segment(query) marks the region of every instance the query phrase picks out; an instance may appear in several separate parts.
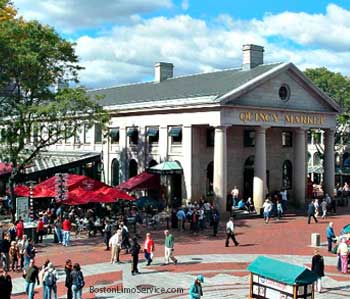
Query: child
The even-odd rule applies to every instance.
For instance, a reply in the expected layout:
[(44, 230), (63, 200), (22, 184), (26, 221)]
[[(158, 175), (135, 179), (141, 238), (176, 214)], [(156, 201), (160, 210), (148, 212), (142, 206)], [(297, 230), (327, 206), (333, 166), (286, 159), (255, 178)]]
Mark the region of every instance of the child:
[(12, 270), (13, 272), (18, 270), (18, 262), (20, 258), (19, 248), (18, 247), (16, 243), (16, 241), (12, 241), (11, 244), (10, 251), (9, 249), (9, 254), (12, 266)]

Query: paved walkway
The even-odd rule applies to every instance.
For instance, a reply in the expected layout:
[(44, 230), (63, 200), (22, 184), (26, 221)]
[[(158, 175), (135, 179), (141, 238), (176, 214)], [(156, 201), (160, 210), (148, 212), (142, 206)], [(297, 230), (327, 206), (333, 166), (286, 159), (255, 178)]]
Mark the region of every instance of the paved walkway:
[[(267, 225), (263, 223), (262, 219), (244, 219), (237, 221), (237, 237), (240, 243), (238, 247), (224, 247), (224, 228), (220, 230), (218, 237), (212, 237), (209, 229), (196, 236), (188, 232), (179, 232), (174, 230), (176, 243), (175, 254), (179, 260), (179, 264), (163, 266), (163, 231), (152, 231), (156, 244), (156, 255), (153, 264), (147, 268), (141, 259), (140, 266), (141, 275), (132, 276), (130, 272), (130, 255), (121, 255), (122, 264), (113, 264), (107, 263), (111, 252), (104, 251), (101, 242), (101, 238), (91, 239), (73, 239), (72, 246), (67, 248), (53, 244), (38, 246), (39, 252), (37, 260), (38, 264), (42, 264), (45, 259), (49, 258), (56, 266), (59, 271), (60, 277), (58, 285), (58, 292), (59, 298), (65, 298), (64, 276), (63, 269), (65, 259), (69, 258), (81, 264), (85, 277), (84, 299), (109, 298), (162, 298), (166, 299), (175, 298), (188, 298), (188, 289), (196, 276), (202, 273), (205, 277), (204, 290), (205, 298), (247, 298), (248, 290), (248, 278), (247, 265), (258, 256), (262, 254), (292, 263), (309, 267), (313, 250), (310, 246), (310, 235), (314, 232), (319, 232), (324, 240), (324, 234), (328, 221), (333, 221), (337, 232), (343, 226), (350, 221), (350, 217), (345, 215), (331, 217), (326, 221), (316, 224), (307, 225), (305, 217), (290, 216), (281, 221), (273, 221)], [(324, 280), (325, 293), (316, 294), (316, 299), (323, 298), (331, 299), (348, 298), (350, 293), (350, 276), (339, 273), (336, 269), (336, 256), (327, 252), (325, 244), (320, 247), (321, 254), (325, 255), (326, 273)], [(14, 292), (13, 298), (27, 298), (23, 292), (23, 278), (18, 274), (13, 274)], [(37, 288), (36, 298), (42, 298), (41, 288)], [(119, 293), (124, 287), (124, 291), (131, 290), (136, 293)], [(171, 291), (171, 293), (161, 293), (161, 288)]]

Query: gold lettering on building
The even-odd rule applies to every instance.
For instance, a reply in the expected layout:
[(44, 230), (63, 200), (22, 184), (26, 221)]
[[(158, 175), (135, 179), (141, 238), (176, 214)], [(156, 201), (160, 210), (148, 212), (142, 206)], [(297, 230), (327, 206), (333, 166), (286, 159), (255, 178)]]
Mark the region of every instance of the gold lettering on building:
[(280, 121), (283, 121), (289, 124), (312, 125), (323, 125), (325, 122), (325, 116), (319, 115), (320, 114), (314, 115), (308, 115), (305, 113), (288, 113), (266, 112), (254, 112), (244, 111), (239, 113), (239, 119), (244, 122), (260, 122), (264, 123), (268, 122), (272, 122), (276, 123)]

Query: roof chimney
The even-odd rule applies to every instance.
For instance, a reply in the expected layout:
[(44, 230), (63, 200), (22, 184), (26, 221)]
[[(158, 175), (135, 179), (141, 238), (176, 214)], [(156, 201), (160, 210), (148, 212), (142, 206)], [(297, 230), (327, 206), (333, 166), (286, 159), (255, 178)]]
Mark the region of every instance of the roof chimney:
[(243, 52), (243, 64), (242, 66), (243, 70), (249, 70), (255, 67), (264, 63), (263, 61), (264, 55), (263, 56), (264, 48), (264, 47), (256, 45), (250, 44), (246, 44), (245, 46), (244, 44), (242, 48)]
[(161, 62), (159, 62), (155, 64), (155, 82), (158, 83), (169, 78), (172, 78), (173, 76), (173, 71), (174, 65), (171, 63)]

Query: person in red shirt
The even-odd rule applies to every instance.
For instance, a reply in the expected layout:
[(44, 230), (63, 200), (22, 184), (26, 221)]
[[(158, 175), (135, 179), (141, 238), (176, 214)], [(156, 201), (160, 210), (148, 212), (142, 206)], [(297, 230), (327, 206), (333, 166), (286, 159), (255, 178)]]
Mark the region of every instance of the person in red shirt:
[(24, 232), (24, 226), (23, 221), (21, 217), (19, 217), (19, 219), (16, 225), (16, 235), (18, 240), (21, 240), (23, 236)]
[(63, 233), (63, 237), (62, 244), (65, 246), (69, 246), (70, 239), (71, 223), (67, 216), (62, 224)]
[(39, 218), (39, 220), (37, 224), (37, 230), (36, 228), (37, 236), (38, 239), (36, 240), (40, 243), (42, 243), (43, 239), (44, 231), (44, 223), (42, 219), (43, 218)]
[(147, 262), (147, 266), (149, 266), (151, 263), (153, 258), (154, 246), (154, 242), (150, 233), (147, 233), (146, 235), (146, 239), (144, 245), (144, 252), (145, 258)]

